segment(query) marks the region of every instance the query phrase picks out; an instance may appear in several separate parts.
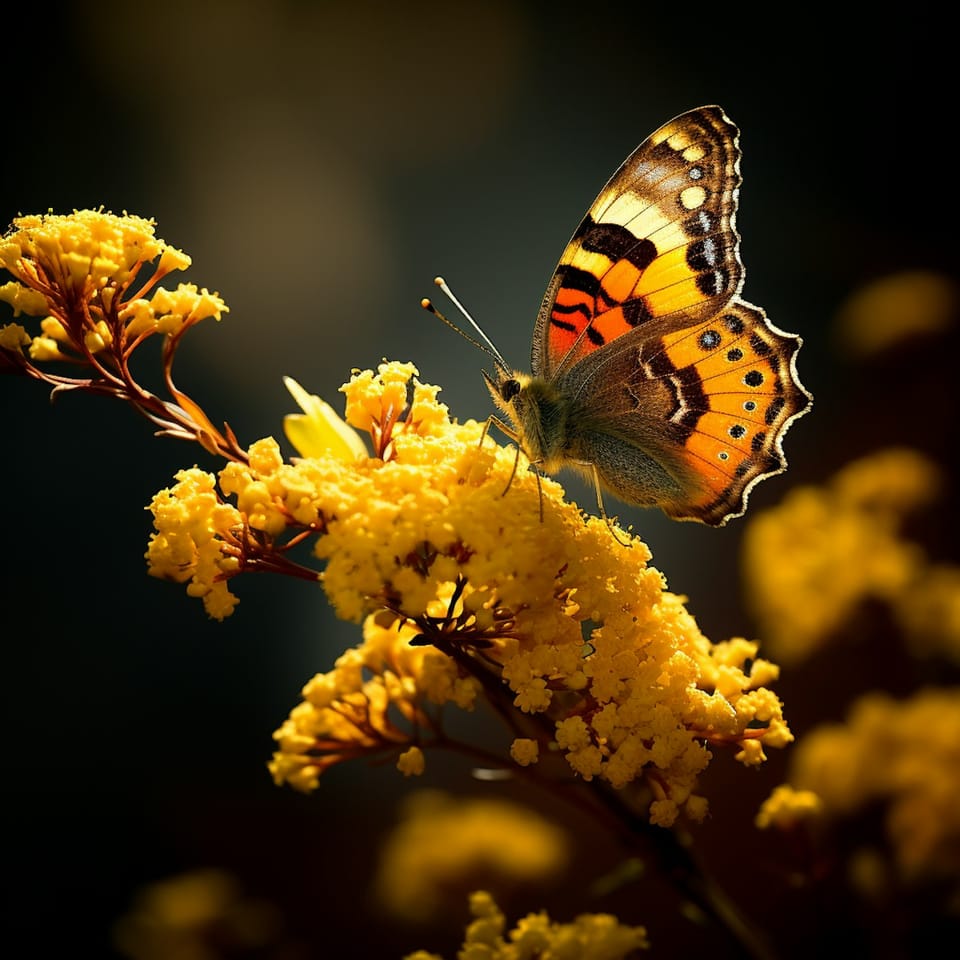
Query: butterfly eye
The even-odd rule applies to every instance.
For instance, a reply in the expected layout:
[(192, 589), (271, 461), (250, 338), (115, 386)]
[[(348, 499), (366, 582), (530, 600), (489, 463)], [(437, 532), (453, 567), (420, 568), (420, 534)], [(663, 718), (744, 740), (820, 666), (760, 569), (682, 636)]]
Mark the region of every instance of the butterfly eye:
[(504, 381), (499, 385), (499, 389), (502, 399), (507, 403), (511, 402), (520, 392), (521, 386), (517, 379), (511, 378)]

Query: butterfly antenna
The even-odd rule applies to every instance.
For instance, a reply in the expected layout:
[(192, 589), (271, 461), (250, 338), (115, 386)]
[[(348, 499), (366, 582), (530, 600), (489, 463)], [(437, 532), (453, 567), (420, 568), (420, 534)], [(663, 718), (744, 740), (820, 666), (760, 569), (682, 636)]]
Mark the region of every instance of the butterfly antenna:
[(482, 343), (467, 333), (442, 314), (428, 298), (423, 298), (420, 305), (439, 319), (464, 338), (493, 359), (501, 370), (508, 371), (509, 367), (495, 346), (453, 293), (443, 278), (438, 276), (433, 281), (446, 295), (466, 319), (482, 340)]

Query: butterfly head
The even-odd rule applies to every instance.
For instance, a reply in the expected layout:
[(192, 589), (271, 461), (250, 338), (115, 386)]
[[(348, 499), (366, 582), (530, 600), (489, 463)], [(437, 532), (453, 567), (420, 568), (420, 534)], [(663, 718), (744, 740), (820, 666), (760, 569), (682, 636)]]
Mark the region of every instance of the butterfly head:
[(485, 370), (480, 370), (494, 403), (506, 414), (512, 414), (512, 406), (523, 392), (524, 388), (531, 378), (526, 375), (517, 371), (498, 366), (496, 380)]
[(506, 431), (519, 445), (531, 462), (552, 473), (559, 469), (567, 459), (565, 453), (570, 403), (554, 384), (542, 377), (498, 367), (498, 375), (495, 379), (484, 371), (483, 376), (495, 404), (510, 420), (515, 432)]

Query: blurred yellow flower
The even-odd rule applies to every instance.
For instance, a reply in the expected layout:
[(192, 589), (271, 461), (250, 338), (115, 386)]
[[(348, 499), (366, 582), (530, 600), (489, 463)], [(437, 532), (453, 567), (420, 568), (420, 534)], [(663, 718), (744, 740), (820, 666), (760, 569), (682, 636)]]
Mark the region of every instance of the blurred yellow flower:
[(247, 956), (269, 948), (281, 951), (281, 918), (276, 908), (270, 903), (243, 895), (236, 878), (222, 870), (206, 869), (183, 874), (160, 881), (141, 890), (131, 908), (114, 926), (113, 939), (118, 952), (131, 960), (219, 960), (226, 956)]
[(797, 790), (789, 785), (785, 784), (776, 787), (762, 805), (755, 819), (756, 826), (761, 830), (774, 826), (780, 829), (789, 829), (801, 822), (818, 816), (822, 811), (823, 803), (817, 794), (809, 790)]
[(533, 810), (504, 799), (454, 796), (436, 790), (422, 790), (408, 796), (402, 805), (401, 820), (383, 845), (375, 882), (378, 898), (392, 914), (413, 921), (426, 921), (443, 909), (451, 909), (451, 894), (458, 899), (480, 881), (511, 889), (517, 884), (530, 884), (561, 873), (568, 859), (568, 846), (565, 833)]
[(825, 725), (804, 736), (793, 753), (789, 781), (798, 788), (814, 791), (822, 801), (824, 816), (839, 821), (879, 802), (886, 808), (886, 836), (895, 863), (906, 880), (945, 874), (956, 878), (960, 867), (960, 688), (922, 690), (907, 700), (897, 701), (883, 693), (866, 694), (855, 703), (845, 724)]
[(914, 655), (921, 658), (940, 655), (960, 664), (960, 567), (953, 565), (928, 564), (909, 587), (892, 600), (894, 616), (902, 629), (909, 648)]
[[(795, 487), (778, 506), (756, 514), (749, 520), (742, 545), (746, 594), (773, 655), (786, 662), (798, 662), (811, 654), (848, 620), (864, 599), (873, 598), (904, 607), (904, 618), (919, 621), (924, 607), (919, 592), (930, 567), (921, 548), (900, 538), (900, 529), (907, 514), (933, 501), (943, 485), (938, 467), (917, 451), (892, 447), (850, 463), (822, 487)], [(942, 606), (949, 603), (940, 591), (929, 602)]]
[(914, 337), (942, 333), (955, 325), (960, 314), (960, 290), (952, 279), (945, 275), (931, 271), (914, 270), (895, 273), (876, 280), (853, 294), (838, 313), (836, 327), (842, 343), (851, 353), (865, 355), (876, 353)]

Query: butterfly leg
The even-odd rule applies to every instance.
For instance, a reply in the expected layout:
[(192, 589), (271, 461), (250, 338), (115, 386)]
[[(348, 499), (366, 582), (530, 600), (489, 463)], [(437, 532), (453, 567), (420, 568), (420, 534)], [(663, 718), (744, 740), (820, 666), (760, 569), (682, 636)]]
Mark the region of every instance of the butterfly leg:
[(508, 438), (519, 445), (519, 434), (515, 431), (507, 424), (495, 415), (491, 413), (488, 417), (484, 425), (480, 440), (480, 447), (488, 434), (491, 426), (495, 426)]
[(598, 508), (601, 516), (605, 522), (611, 534), (617, 542), (626, 547), (632, 547), (632, 542), (621, 540), (613, 523), (606, 513), (602, 497), (602, 491), (599, 474), (595, 464), (590, 464), (597, 500)]
[[(507, 424), (492, 413), (487, 419), (482, 432), (480, 442), (481, 446), (488, 433), (491, 426), (495, 426), (516, 445), (515, 459), (511, 473), (506, 486), (501, 495), (506, 496), (512, 485), (518, 469), (519, 457), (521, 450), (520, 435)], [(544, 516), (543, 498), (540, 472), (536, 463), (530, 462), (535, 472), (538, 490), (539, 510), (540, 521), (543, 522)]]

